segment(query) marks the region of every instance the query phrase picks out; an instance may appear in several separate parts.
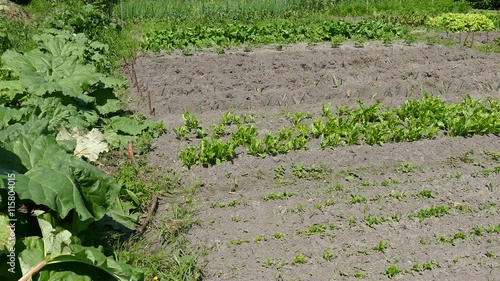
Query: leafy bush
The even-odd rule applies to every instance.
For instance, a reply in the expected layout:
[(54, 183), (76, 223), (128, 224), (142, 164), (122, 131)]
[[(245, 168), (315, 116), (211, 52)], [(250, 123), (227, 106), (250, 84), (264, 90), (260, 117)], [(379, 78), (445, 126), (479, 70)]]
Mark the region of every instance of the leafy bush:
[(495, 29), (495, 23), (487, 16), (483, 14), (460, 14), (448, 13), (440, 16), (431, 18), (426, 21), (427, 25), (434, 27), (442, 28), (449, 32), (457, 33), (466, 32), (467, 35), (463, 43), (466, 44), (469, 37), (472, 33), (470, 44), (472, 46), (474, 42), (474, 32), (485, 31), (489, 31)]
[(242, 44), (263, 43), (272, 43), (281, 42), (290, 43), (304, 41), (330, 41), (334, 38), (341, 36), (348, 38), (359, 36), (370, 40), (390, 36), (396, 38), (401, 37), (408, 32), (398, 25), (376, 21), (364, 21), (353, 23), (342, 21), (333, 21), (313, 22), (308, 24), (292, 21), (272, 21), (274, 22), (259, 24), (229, 24), (214, 27), (205, 25), (198, 25), (191, 27), (179, 27), (168, 30), (162, 30), (149, 32), (144, 35), (143, 42), (143, 47), (153, 51), (179, 49), (195, 47), (200, 47), (229, 46)]
[(113, 29), (117, 30), (121, 27), (115, 22), (111, 16), (112, 8), (112, 3), (117, 1), (104, 1), (100, 0), (92, 1), (73, 0), (67, 1), (54, 0), (52, 1), (45, 1), (41, 8), (46, 9), (47, 13), (44, 18), (43, 25), (44, 27), (71, 31), (73, 33), (84, 33), (89, 39), (94, 40), (102, 39), (101, 34), (106, 30)]
[(485, 15), (481, 14), (468, 14), (450, 13), (446, 13), (446, 14), (428, 19), (426, 23), (430, 26), (435, 27), (443, 28), (448, 31), (453, 33), (462, 32), (471, 32), (486, 31), (493, 30), (495, 26), (492, 20)]
[[(9, 279), (32, 276), (34, 280), (107, 280), (113, 277), (117, 280), (143, 280), (143, 275), (141, 271), (105, 256), (101, 247), (97, 248), (82, 246), (79, 238), (86, 237), (91, 224), (110, 224), (115, 228), (135, 229), (139, 215), (130, 213), (137, 206), (119, 199), (122, 187), (93, 165), (84, 160), (95, 161), (102, 152), (114, 147), (123, 147), (130, 141), (135, 141), (139, 138), (158, 136), (163, 130), (163, 125), (150, 121), (122, 116), (122, 104), (114, 93), (114, 88), (124, 84), (119, 80), (110, 78), (98, 72), (96, 66), (105, 68), (105, 57), (99, 52), (107, 49), (106, 45), (90, 41), (85, 35), (50, 30), (34, 37), (39, 47), (23, 54), (9, 49), (1, 57), (5, 74), (0, 84), (0, 192), (2, 203), (7, 200), (21, 204), (29, 211), (24, 213), (9, 208), (8, 217), (0, 214), (0, 227), (6, 230), (10, 219), (17, 218), (15, 250), (6, 251), (5, 244), (0, 244), (1, 276)], [(14, 252), (21, 262), (14, 264), (15, 274), (5, 271), (9, 252)], [(15, 176), (15, 190), (10, 186), (11, 178)]]

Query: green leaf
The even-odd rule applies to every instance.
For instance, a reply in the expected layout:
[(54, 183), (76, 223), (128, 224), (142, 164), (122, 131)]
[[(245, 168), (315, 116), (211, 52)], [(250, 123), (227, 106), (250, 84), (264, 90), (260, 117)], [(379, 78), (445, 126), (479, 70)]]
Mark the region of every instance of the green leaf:
[(39, 50), (33, 50), (24, 54), (20, 54), (14, 51), (8, 50), (2, 56), (2, 60), (5, 61), (6, 67), (10, 68), (16, 76), (20, 77), (19, 81), (23, 88), (30, 93), (40, 96), (56, 92), (60, 92), (68, 96), (77, 98), (87, 102), (93, 101), (93, 97), (83, 94), (84, 90), (89, 86), (95, 84), (105, 77), (96, 72), (94, 67), (89, 65), (85, 65), (78, 63), (76, 58), (70, 58), (44, 53)]
[[(114, 229), (120, 231), (127, 231), (134, 230), (137, 226), (139, 219), (139, 213), (132, 213), (131, 211), (136, 208), (129, 202), (122, 201), (117, 198), (113, 204), (111, 209), (108, 211), (107, 216), (109, 216), (110, 220), (106, 220), (102, 221), (102, 224), (111, 226)], [(98, 223), (101, 224), (101, 222)]]
[(33, 267), (37, 265), (40, 262), (44, 260), (44, 247), (43, 240), (38, 237), (27, 237), (22, 239), (22, 243), (26, 249), (19, 253), (18, 258), (21, 269), (23, 274), (29, 271)]
[(135, 141), (136, 137), (135, 136), (125, 135), (120, 135), (115, 132), (111, 131), (106, 131), (103, 136), (103, 137), (108, 144), (113, 148), (122, 148), (126, 146), (127, 146), (128, 142), (133, 141)]
[(17, 96), (21, 96), (24, 92), (24, 88), (20, 82), (18, 81), (0, 81), (0, 102), (7, 103), (5, 102), (10, 102), (16, 99)]
[(119, 99), (114, 94), (112, 89), (108, 88), (104, 89), (100, 89), (92, 93), (91, 96), (95, 97), (95, 107), (98, 112), (102, 115), (118, 112), (122, 109), (123, 105)]
[[(61, 219), (66, 217), (71, 210), (75, 210), (80, 221), (99, 220), (104, 216), (117, 197), (121, 187), (96, 167), (80, 159), (70, 155), (50, 136), (25, 136), (21, 135), (17, 140), (5, 143), (5, 150), (16, 154), (19, 158), (22, 165), (20, 172), (26, 172), (16, 176), (17, 181), (16, 192), (21, 200), (30, 200), (38, 204), (44, 205), (57, 212)], [(7, 166), (6, 159), (1, 158), (0, 167)]]
[[(55, 267), (55, 266), (50, 267), (56, 270), (49, 270), (41, 272), (39, 277), (38, 280), (64, 280), (79, 281), (83, 281), (104, 280), (102, 279), (97, 279), (92, 273), (87, 270), (86, 274), (89, 276), (82, 275), (86, 273), (84, 273), (80, 274), (75, 272), (69, 271), (64, 271), (64, 264), (63, 266), (59, 266)], [(85, 270), (83, 267), (81, 271)]]
[(155, 123), (149, 120), (144, 121), (140, 121), (127, 117), (116, 116), (112, 117), (109, 124), (114, 131), (123, 133), (131, 135), (138, 135), (151, 126)]
[(4, 107), (3, 105), (0, 105), (0, 129), (5, 129), (3, 128), (8, 127), (9, 123), (14, 123), (20, 121), (26, 113), (26, 110), (22, 109), (20, 110), (8, 107)]
[[(22, 272), (24, 275), (37, 265), (41, 266), (37, 280), (41, 281), (54, 280), (49, 278), (54, 275), (72, 278), (63, 280), (89, 280), (86, 276), (95, 276), (102, 270), (119, 281), (134, 280), (144, 280), (143, 272), (128, 265), (116, 262), (113, 258), (105, 256), (102, 252), (102, 248), (85, 247), (75, 243), (79, 239), (74, 239), (69, 231), (60, 229), (54, 229), (50, 223), (42, 219), (38, 218), (38, 222), (42, 233), (42, 237), (30, 237), (24, 238), (22, 242), (26, 248), (19, 255), (19, 260)], [(91, 266), (92, 270), (84, 275), (79, 274), (79, 264), (84, 264), (87, 266)], [(56, 265), (58, 269), (56, 272), (50, 270), (55, 267), (50, 265)], [(93, 279), (90, 280), (106, 280), (101, 278)], [(66, 270), (61, 273), (61, 269)]]
[(27, 134), (32, 134), (39, 135), (47, 133), (48, 123), (49, 123), (47, 119), (38, 119), (32, 114), (30, 120), (25, 124), (16, 123), (7, 127), (5, 130), (0, 131), (0, 142), (5, 142), (9, 141), (14, 140), (20, 135)]

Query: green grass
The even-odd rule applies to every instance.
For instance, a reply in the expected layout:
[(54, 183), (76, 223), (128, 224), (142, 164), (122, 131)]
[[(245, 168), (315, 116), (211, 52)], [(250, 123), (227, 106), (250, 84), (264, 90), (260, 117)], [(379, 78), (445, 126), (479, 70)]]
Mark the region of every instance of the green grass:
[(36, 26), (26, 21), (20, 20), (10, 20), (4, 19), (0, 17), (0, 53), (4, 52), (8, 49), (12, 49), (17, 51), (22, 52), (28, 51), (36, 47), (36, 44), (32, 37), (37, 32)]
[(412, 14), (420, 14), (433, 15), (448, 12), (465, 12), (471, 9), (465, 2), (458, 2), (451, 0), (394, 1), (390, 0), (370, 1), (367, 8), (366, 1), (308, 0), (241, 0), (237, 1), (227, 0), (188, 0), (184, 1), (174, 0), (147, 0), (143, 1), (125, 0), (123, 4), (123, 11), (120, 5), (115, 6), (115, 14), (119, 15), (123, 12), (124, 20), (133, 22), (149, 20), (177, 23), (196, 22), (209, 23), (235, 21), (248, 21), (276, 19), (310, 16), (329, 16), (346, 17)]
[[(187, 0), (183, 1), (175, 0), (147, 0), (143, 1), (125, 0), (123, 4), (123, 16), (125, 20), (145, 20), (152, 19), (160, 21), (170, 21), (179, 23), (188, 21), (205, 22), (225, 22), (229, 20), (235, 20), (242, 21), (283, 18), (323, 10), (329, 6), (329, 1), (325, 0), (243, 0), (236, 1), (228, 0)], [(116, 6), (115, 13), (121, 14), (121, 6)]]
[(201, 273), (198, 265), (197, 256), (189, 252), (186, 252), (180, 249), (174, 250), (170, 252), (162, 250), (162, 251), (151, 252), (152, 245), (148, 243), (145, 239), (141, 238), (140, 239), (131, 243), (126, 244), (116, 247), (120, 250), (116, 251), (117, 260), (124, 262), (143, 269), (145, 272), (145, 280), (152, 280), (156, 277), (159, 280), (201, 280)]
[(329, 8), (328, 14), (339, 17), (367, 16), (390, 15), (403, 15), (407, 14), (412, 15), (434, 15), (446, 12), (465, 12), (470, 10), (470, 6), (464, 2), (459, 2), (451, 0), (442, 0), (400, 1), (368, 1), (368, 7), (366, 1), (356, 0), (352, 1), (338, 1), (334, 0), (333, 3), (342, 2)]

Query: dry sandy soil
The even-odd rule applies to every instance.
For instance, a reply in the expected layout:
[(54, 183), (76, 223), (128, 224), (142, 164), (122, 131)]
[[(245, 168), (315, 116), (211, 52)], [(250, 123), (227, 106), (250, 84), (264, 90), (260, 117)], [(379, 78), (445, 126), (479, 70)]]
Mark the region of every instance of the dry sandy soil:
[[(203, 251), (204, 280), (389, 280), (388, 268), (397, 265), (402, 272), (394, 275), (393, 280), (500, 280), (500, 234), (491, 228), (500, 224), (500, 137), (491, 135), (466, 138), (442, 137), (430, 140), (374, 146), (361, 145), (322, 151), (313, 141), (306, 150), (273, 157), (259, 158), (241, 152), (235, 160), (211, 167), (193, 167), (183, 172), (185, 178), (198, 178), (204, 183), (197, 195), (199, 225), (189, 230), (188, 237), (192, 244)], [(220, 55), (208, 52), (198, 53), (192, 56), (173, 55), (144, 55), (138, 58), (136, 69), (142, 89), (150, 91), (156, 119), (166, 121), (168, 132), (158, 140), (149, 161), (167, 168), (182, 169), (178, 154), (187, 145), (197, 144), (197, 140), (177, 140), (171, 130), (183, 124), (182, 113), (187, 110), (196, 115), (208, 132), (212, 123), (219, 123), (222, 115), (229, 110), (236, 114), (256, 114), (255, 126), (262, 131), (277, 131), (289, 122), (284, 117), (287, 112), (301, 111), (319, 115), (323, 104), (355, 106), (357, 98), (368, 104), (381, 100), (384, 107), (393, 107), (428, 93), (439, 95), (447, 102), (459, 102), (468, 94), (474, 98), (500, 98), (500, 56), (481, 54), (465, 48), (423, 45), (383, 47), (373, 42), (362, 48), (355, 48), (347, 44), (335, 49), (325, 45), (286, 45), (281, 52), (272, 47), (259, 48), (252, 51), (232, 50)], [(432, 208), (444, 210), (428, 217), (423, 212)], [(145, 111), (145, 102), (140, 98), (135, 109)], [(271, 201), (270, 194), (288, 195)], [(160, 205), (159, 214), (169, 205)]]

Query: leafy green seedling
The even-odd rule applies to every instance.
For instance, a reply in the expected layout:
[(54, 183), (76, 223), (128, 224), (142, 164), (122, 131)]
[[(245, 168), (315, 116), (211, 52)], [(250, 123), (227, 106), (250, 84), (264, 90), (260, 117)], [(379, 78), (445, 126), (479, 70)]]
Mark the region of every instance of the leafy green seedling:
[(298, 255), (294, 256), (293, 261), (295, 264), (303, 264), (307, 262), (307, 258), (302, 254), (296, 254)]
[(307, 229), (302, 232), (306, 237), (309, 237), (316, 234), (320, 234), (325, 232), (326, 230), (326, 225), (320, 224), (314, 224), (310, 226)]
[(391, 265), (393, 266), (389, 266), (386, 270), (386, 273), (389, 278), (393, 278), (394, 277), (398, 274), (401, 273), (401, 270), (399, 266), (397, 265)]
[(356, 270), (355, 270), (353, 275), (354, 275), (355, 278), (365, 278), (367, 277), (367, 273), (362, 271)]
[(273, 235), (274, 238), (278, 240), (282, 240), (284, 238), (284, 234), (280, 232), (275, 232)]
[(451, 207), (446, 205), (439, 205), (441, 206), (437, 206), (429, 208), (425, 208), (419, 209), (416, 215), (410, 214), (409, 217), (412, 218), (416, 216), (421, 221), (425, 220), (426, 218), (435, 217), (441, 217), (451, 212)]
[(326, 261), (331, 261), (334, 255), (333, 254), (333, 253), (327, 250), (328, 251), (324, 251), (323, 255), (323, 259)]
[(387, 248), (388, 248), (388, 242), (381, 240), (373, 249), (373, 250), (378, 251), (384, 253), (385, 253)]
[(264, 198), (265, 201), (272, 200), (288, 199), (288, 198), (292, 196), (292, 193), (285, 191), (281, 192), (283, 193), (273, 193), (267, 194)]
[(363, 203), (367, 202), (367, 198), (357, 194), (356, 195), (352, 195), (351, 193), (351, 198), (348, 203), (352, 205), (352, 204)]
[(425, 189), (420, 191), (417, 193), (417, 196), (424, 198), (433, 198), (432, 192), (433, 191), (429, 189)]

